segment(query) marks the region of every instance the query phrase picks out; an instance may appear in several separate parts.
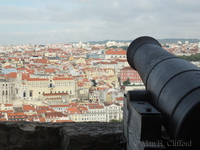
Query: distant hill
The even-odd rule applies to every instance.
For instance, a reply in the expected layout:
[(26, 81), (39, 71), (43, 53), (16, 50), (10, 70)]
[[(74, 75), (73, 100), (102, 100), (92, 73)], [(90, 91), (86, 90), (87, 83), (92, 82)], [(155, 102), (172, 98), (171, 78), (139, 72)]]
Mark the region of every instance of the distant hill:
[[(127, 43), (128, 42), (129, 43), (133, 41), (131, 40), (104, 40), (102, 41), (92, 41), (82, 42), (85, 43), (90, 43), (91, 45), (100, 44), (105, 44), (109, 41), (122, 42)], [(72, 43), (79, 43), (77, 42), (69, 42)]]
[(184, 42), (187, 41), (190, 43), (199, 43), (200, 41), (199, 39), (184, 39), (174, 38), (171, 38), (167, 39), (158, 39), (159, 42), (163, 44), (168, 43), (178, 43), (176, 42), (181, 41), (182, 43), (186, 43)]
[[(165, 39), (157, 39), (159, 42), (163, 44), (168, 43), (177, 43), (178, 41), (182, 41), (180, 42), (185, 43), (185, 41), (188, 41), (190, 43), (199, 43), (200, 41), (199, 39), (194, 39), (196, 38), (192, 39), (186, 39), (172, 38), (167, 38)], [(105, 44), (109, 41), (121, 42), (128, 43), (132, 42), (134, 40), (104, 40), (102, 41), (94, 41), (82, 42), (85, 43), (90, 43), (91, 45), (100, 44)], [(69, 42), (72, 43), (79, 43), (77, 42)]]

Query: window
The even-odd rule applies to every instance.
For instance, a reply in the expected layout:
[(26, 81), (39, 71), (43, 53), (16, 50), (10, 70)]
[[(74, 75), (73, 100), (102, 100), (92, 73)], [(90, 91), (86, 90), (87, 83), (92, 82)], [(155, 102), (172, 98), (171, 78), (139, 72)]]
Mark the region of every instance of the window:
[(31, 98), (33, 94), (33, 90), (30, 90), (30, 96)]
[(26, 92), (23, 92), (23, 97), (26, 97)]

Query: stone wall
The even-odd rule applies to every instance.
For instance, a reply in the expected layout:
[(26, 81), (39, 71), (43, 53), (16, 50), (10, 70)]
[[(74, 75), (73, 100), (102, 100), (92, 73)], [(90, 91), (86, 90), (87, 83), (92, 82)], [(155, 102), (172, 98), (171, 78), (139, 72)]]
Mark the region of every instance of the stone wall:
[(119, 144), (119, 139), (122, 134), (122, 128), (123, 128), (121, 123), (108, 123), (94, 122), (74, 123), (76, 122), (70, 123), (41, 123), (19, 122), (0, 122), (0, 150), (120, 150), (122, 149)]

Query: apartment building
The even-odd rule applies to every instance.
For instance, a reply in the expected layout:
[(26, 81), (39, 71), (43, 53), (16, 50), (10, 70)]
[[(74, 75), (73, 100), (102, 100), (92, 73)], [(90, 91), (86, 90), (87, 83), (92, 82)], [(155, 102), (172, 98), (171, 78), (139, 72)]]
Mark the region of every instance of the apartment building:
[(92, 122), (96, 121), (103, 122), (109, 122), (109, 121), (114, 119), (115, 120), (122, 120), (123, 114), (122, 108), (120, 104), (119, 103), (115, 103), (109, 102), (111, 103), (93, 103), (87, 104), (83, 106), (79, 105), (67, 108), (65, 112), (68, 115), (70, 120), (77, 122)]
[(109, 122), (111, 120), (122, 120), (123, 118), (123, 111), (121, 105), (118, 103), (108, 102), (104, 102), (104, 104), (107, 116), (106, 117), (106, 121)]
[(136, 72), (138, 71), (136, 71), (129, 66), (127, 67), (125, 67), (120, 70), (120, 74), (119, 74), (121, 81), (121, 82), (126, 81), (129, 77), (130, 82), (133, 83), (142, 83), (142, 81), (138, 73)]
[(107, 50), (109, 51), (105, 51), (105, 59), (126, 59), (126, 51), (125, 50), (119, 51), (115, 51)]

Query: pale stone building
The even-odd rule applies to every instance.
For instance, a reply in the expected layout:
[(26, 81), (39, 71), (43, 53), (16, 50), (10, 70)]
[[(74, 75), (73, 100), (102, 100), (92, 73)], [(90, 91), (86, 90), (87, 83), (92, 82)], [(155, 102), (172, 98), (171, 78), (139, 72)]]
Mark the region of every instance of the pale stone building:
[(118, 103), (106, 102), (102, 103), (104, 104), (107, 116), (106, 114), (106, 122), (109, 122), (111, 120), (122, 120), (123, 118), (123, 111), (121, 105)]
[(123, 117), (122, 108), (119, 103), (103, 103), (105, 104), (99, 103), (92, 103), (82, 106), (78, 105), (71, 107), (67, 108), (65, 112), (69, 117), (70, 120), (77, 122), (92, 122), (96, 121), (103, 122), (110, 122), (110, 120), (122, 120)]
[(26, 78), (23, 80), (21, 80), (22, 83), (16, 85), (16, 98), (26, 100), (35, 100), (48, 101), (48, 98), (50, 102), (51, 100), (52, 102), (53, 98), (57, 98), (58, 101), (66, 102), (67, 101), (71, 98), (74, 98), (75, 94), (75, 80), (72, 78), (64, 78), (66, 77), (60, 78), (56, 77), (52, 77), (50, 78)]
[(1, 79), (0, 80), (0, 103), (4, 103), (2, 104), (8, 103), (12, 103), (12, 101), (14, 97), (13, 94), (14, 96), (14, 87), (13, 82)]
[(126, 59), (126, 51), (105, 51), (105, 59)]
[(87, 104), (89, 105), (82, 106), (78, 105), (78, 106), (71, 107), (66, 109), (65, 113), (68, 115), (70, 120), (77, 122), (90, 122), (90, 121), (92, 122), (97, 121), (102, 122), (106, 122), (106, 112), (103, 105), (97, 104)]

